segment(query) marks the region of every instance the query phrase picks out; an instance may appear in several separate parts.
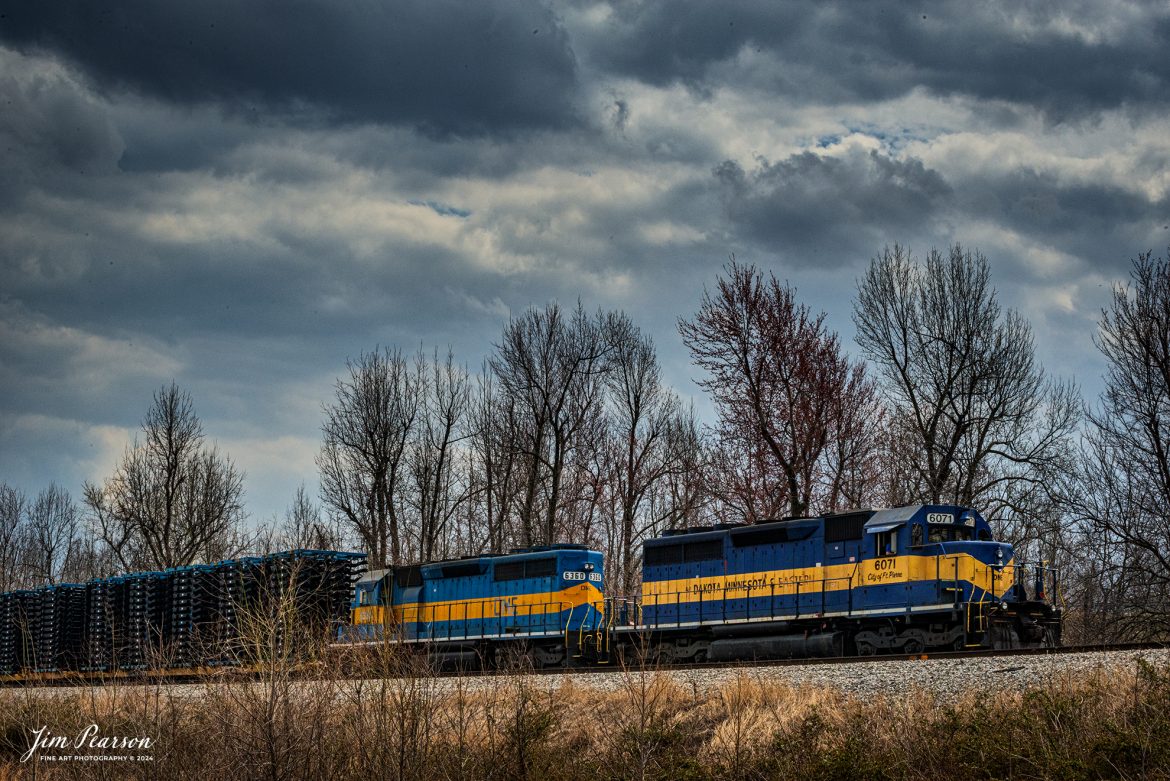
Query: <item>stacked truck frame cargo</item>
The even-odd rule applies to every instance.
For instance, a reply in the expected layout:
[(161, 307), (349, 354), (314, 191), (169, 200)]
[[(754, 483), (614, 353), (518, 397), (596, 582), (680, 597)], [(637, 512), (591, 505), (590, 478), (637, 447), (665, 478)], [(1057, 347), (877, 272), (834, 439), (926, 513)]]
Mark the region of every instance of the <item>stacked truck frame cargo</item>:
[(299, 641), (279, 636), (288, 631), (289, 621), (271, 620), (278, 606), (286, 606), (297, 627), (318, 635), (334, 632), (345, 616), (355, 580), (365, 568), (365, 554), (330, 551), (297, 550), (260, 557), (247, 557), (203, 565), (188, 566), (9, 592), (0, 595), (0, 677), (18, 680), (36, 673), (39, 679), (76, 674), (124, 674), (156, 669), (185, 670), (248, 663), (257, 630), (265, 632), (265, 644)]

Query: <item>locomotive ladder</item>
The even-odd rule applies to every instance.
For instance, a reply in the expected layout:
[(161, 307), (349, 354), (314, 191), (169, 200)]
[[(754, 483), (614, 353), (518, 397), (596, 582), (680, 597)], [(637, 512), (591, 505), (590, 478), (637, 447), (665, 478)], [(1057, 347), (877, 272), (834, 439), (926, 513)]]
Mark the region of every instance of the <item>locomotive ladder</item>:
[[(966, 642), (966, 648), (980, 647), (983, 643), (988, 627), (988, 609), (994, 603), (988, 602), (988, 589), (981, 589), (978, 602), (969, 598), (966, 604), (966, 616), (965, 629), (968, 639), (972, 634), (981, 637), (981, 642), (977, 643)], [(989, 568), (991, 579), (990, 585), (994, 593), (995, 587), (995, 572)], [(972, 588), (976, 587), (972, 582)]]
[(981, 636), (986, 632), (988, 619), (987, 608), (991, 605), (987, 601), (987, 591), (982, 589), (978, 601), (973, 599), (974, 593), (964, 600), (964, 590), (959, 573), (959, 560), (957, 556), (948, 558), (953, 567), (952, 586), (941, 587), (942, 578), (941, 576), (942, 564), (941, 560), (936, 559), (936, 578), (940, 583), (941, 592), (952, 594), (954, 599), (954, 609), (963, 611), (964, 627), (963, 643), (966, 648), (980, 647), (981, 643), (969, 643), (970, 636)]

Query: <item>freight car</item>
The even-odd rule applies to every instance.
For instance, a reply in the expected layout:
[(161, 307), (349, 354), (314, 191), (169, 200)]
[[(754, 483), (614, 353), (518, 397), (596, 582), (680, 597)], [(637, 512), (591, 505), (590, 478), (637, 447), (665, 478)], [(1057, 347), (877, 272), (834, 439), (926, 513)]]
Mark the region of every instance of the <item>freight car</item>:
[[(345, 615), (355, 579), (364, 570), (365, 554), (331, 551), (296, 550), (259, 557), (247, 557), (210, 564), (128, 574), (76, 584), (60, 584), (0, 594), (0, 680), (19, 681), (28, 678), (123, 675), (149, 669), (188, 670), (201, 667), (247, 664), (262, 645), (284, 654), (296, 640), (283, 634), (299, 627), (326, 638)], [(258, 626), (248, 626), (251, 619), (278, 616), (281, 608), (289, 608), (280, 618)], [(259, 646), (252, 634), (268, 632)]]
[(819, 657), (890, 652), (913, 653), (925, 650), (1060, 645), (1061, 613), (1048, 597), (1057, 591), (1056, 571), (1046, 566), (1029, 567), (1017, 562), (1011, 545), (994, 540), (988, 522), (973, 509), (942, 505), (918, 505), (740, 526), (722, 526), (673, 532), (644, 544), (642, 597), (613, 632), (616, 647), (641, 649), (664, 661), (714, 661), (778, 657)]
[(442, 665), (492, 665), (508, 655), (523, 654), (537, 667), (564, 664), (579, 652), (579, 638), (595, 635), (602, 625), (603, 554), (580, 545), (563, 544), (515, 550), (507, 555), (486, 555), (371, 571), (357, 583), (351, 608), (352, 622), (337, 635), (340, 643), (355, 645), (383, 644), (398, 645), (426, 653), (432, 661)]

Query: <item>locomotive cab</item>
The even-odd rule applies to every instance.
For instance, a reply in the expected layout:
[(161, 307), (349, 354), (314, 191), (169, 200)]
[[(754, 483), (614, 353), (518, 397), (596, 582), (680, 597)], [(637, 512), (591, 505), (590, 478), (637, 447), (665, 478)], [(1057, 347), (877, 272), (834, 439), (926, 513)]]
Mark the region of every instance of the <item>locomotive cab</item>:
[(939, 580), (953, 579), (957, 604), (961, 605), (967, 630), (967, 647), (1015, 647), (1060, 645), (1061, 611), (1053, 603), (1058, 590), (1057, 571), (1044, 563), (1031, 565), (1018, 561), (1012, 544), (995, 540), (991, 527), (981, 514), (971, 509), (937, 506), (922, 507), (907, 521), (903, 536), (911, 551), (933, 557), (936, 562)]
[(1042, 646), (1059, 645), (1060, 611), (1048, 600), (1056, 594), (1056, 573), (1051, 567), (1022, 565), (1009, 543), (995, 540), (990, 524), (974, 509), (945, 505), (917, 505), (874, 511), (865, 523), (861, 547), (862, 560), (858, 574), (859, 598), (866, 609), (905, 608), (898, 630), (861, 629), (856, 636), (858, 651), (866, 654), (890, 649), (912, 652), (917, 649)]
[(340, 627), (338, 631), (338, 639), (343, 641), (358, 642), (378, 640), (382, 637), (385, 624), (386, 591), (391, 573), (390, 569), (369, 570), (355, 583), (353, 596), (350, 606), (351, 623)]
[[(910, 553), (934, 557), (939, 579), (944, 579), (949, 575), (956, 580), (964, 580), (971, 586), (962, 593), (966, 600), (995, 602), (1010, 598), (1019, 576), (1013, 546), (1009, 543), (995, 540), (989, 523), (975, 510), (942, 506), (924, 506), (908, 520), (903, 536)], [(964, 570), (971, 576), (964, 579)]]
[(875, 557), (924, 552), (943, 553), (962, 550), (971, 551), (982, 549), (952, 544), (973, 542), (980, 543), (991, 542), (993, 537), (990, 525), (980, 514), (972, 510), (936, 506), (918, 508), (907, 517), (907, 512), (883, 511), (876, 513), (866, 527), (869, 539), (867, 554)]

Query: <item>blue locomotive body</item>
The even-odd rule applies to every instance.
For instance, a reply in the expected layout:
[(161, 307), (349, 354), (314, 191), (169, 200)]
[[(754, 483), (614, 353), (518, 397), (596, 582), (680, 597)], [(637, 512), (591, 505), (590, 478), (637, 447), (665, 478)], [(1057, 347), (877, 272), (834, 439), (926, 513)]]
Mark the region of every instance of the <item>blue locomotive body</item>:
[[(979, 513), (963, 507), (922, 505), (733, 527), (721, 527), (672, 534), (645, 542), (640, 615), (620, 632), (653, 637), (663, 657), (678, 659), (728, 659), (773, 656), (823, 656), (884, 651), (916, 652), (924, 649), (1059, 643), (1060, 614), (1045, 599), (1046, 584), (1054, 589), (1052, 570), (1024, 569), (1015, 562), (1011, 545), (993, 541), (990, 527)], [(1035, 599), (1027, 599), (1025, 579), (1036, 574)]]

